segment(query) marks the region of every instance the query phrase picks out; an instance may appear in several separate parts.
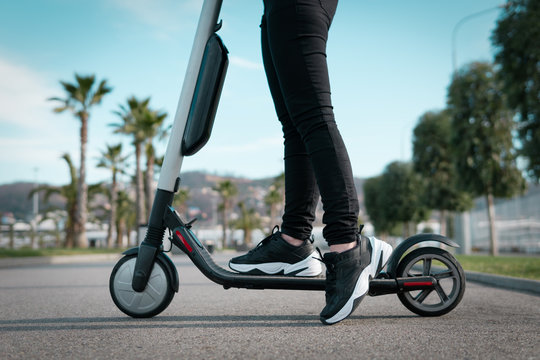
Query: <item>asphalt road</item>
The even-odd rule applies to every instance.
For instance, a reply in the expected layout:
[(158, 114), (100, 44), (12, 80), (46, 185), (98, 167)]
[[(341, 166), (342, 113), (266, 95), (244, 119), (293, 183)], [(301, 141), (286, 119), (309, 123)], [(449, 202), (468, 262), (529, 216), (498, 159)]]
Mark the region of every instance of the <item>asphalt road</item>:
[[(320, 358), (363, 359), (540, 359), (540, 297), (468, 283), (464, 299), (453, 312), (438, 318), (423, 318), (409, 312), (394, 295), (366, 299), (350, 318), (335, 326), (323, 326), (317, 317), (324, 304), (323, 292), (225, 289), (204, 278), (185, 256), (174, 256), (174, 260), (180, 275), (180, 291), (166, 310), (156, 318), (140, 320), (129, 318), (116, 308), (109, 295), (108, 281), (114, 262), (48, 265), (0, 269), (0, 359), (289, 359), (316, 359)], [(216, 261), (223, 263), (228, 259), (228, 255), (218, 255)]]

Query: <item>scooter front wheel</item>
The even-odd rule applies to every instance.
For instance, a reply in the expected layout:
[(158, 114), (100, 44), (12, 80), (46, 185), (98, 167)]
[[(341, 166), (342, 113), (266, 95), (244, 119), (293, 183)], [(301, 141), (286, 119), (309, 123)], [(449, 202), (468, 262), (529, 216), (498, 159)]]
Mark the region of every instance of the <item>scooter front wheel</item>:
[(152, 317), (162, 312), (169, 305), (173, 298), (175, 293), (172, 287), (172, 281), (164, 266), (159, 259), (156, 259), (148, 282), (145, 290), (141, 292), (137, 292), (133, 290), (132, 285), (133, 274), (137, 257), (137, 254), (125, 256), (117, 263), (112, 272), (110, 277), (109, 286), (111, 297), (118, 308), (127, 315), (137, 318), (147, 318)]
[(439, 248), (427, 247), (423, 247), (412, 251), (403, 258), (400, 262), (397, 269), (397, 277), (433, 276), (436, 281), (434, 288), (407, 292), (397, 294), (403, 305), (416, 314), (423, 316), (439, 316), (447, 313), (454, 309), (459, 303), (464, 295), (465, 287), (465, 275), (461, 266), (455, 258), (448, 252)]

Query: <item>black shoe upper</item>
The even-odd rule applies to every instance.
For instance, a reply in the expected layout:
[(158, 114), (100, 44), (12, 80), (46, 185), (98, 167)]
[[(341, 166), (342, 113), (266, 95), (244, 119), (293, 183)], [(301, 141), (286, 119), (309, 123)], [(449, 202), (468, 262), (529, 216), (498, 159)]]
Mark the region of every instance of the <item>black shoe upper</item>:
[[(369, 240), (362, 237), (355, 248), (349, 250), (341, 253), (332, 252), (324, 254), (323, 262), (325, 263), (327, 269), (326, 274), (326, 305), (320, 315), (322, 319), (329, 319), (342, 309), (352, 296), (359, 277), (362, 272), (371, 262), (371, 254), (372, 250)], [(354, 309), (360, 303), (361, 299), (355, 303)]]
[(310, 240), (306, 239), (302, 245), (297, 247), (290, 244), (281, 237), (281, 233), (279, 230), (274, 232), (264, 239), (253, 249), (246, 254), (234, 258), (230, 260), (230, 263), (239, 264), (256, 264), (278, 262), (294, 264), (305, 259), (314, 252), (314, 248)]

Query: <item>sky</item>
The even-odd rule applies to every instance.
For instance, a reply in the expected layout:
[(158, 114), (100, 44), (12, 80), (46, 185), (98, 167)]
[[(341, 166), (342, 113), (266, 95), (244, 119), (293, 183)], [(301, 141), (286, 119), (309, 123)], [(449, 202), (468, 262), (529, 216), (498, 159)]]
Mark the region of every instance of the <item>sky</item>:
[[(57, 104), (46, 99), (65, 96), (59, 81), (74, 82), (74, 74), (95, 75), (98, 81), (105, 79), (114, 90), (90, 113), (86, 179), (90, 183), (109, 180), (107, 170), (96, 168), (100, 154), (110, 144), (124, 143), (124, 154), (134, 153), (129, 138), (113, 133), (111, 124), (122, 121), (113, 113), (133, 95), (140, 99), (151, 96), (150, 107), (169, 113), (165, 125), (172, 124), (203, 0), (0, 0), (0, 184), (23, 181), (61, 185), (69, 182), (68, 167), (61, 158), (63, 153), (69, 153), (78, 167), (79, 161), (79, 121), (69, 113), (55, 114), (52, 110)], [(467, 16), (488, 9), (493, 9), (467, 20), (456, 29), (455, 52), (458, 68), (473, 61), (493, 61), (494, 51), (490, 39), (505, 0), (341, 0), (330, 31), (327, 52), (334, 109), (337, 123), (349, 152), (354, 176), (363, 178), (379, 175), (390, 162), (411, 160), (412, 132), (420, 116), (426, 112), (445, 108), (447, 91), (452, 73), (452, 34), (458, 22)], [(262, 65), (259, 26), (263, 7), (262, 0), (224, 0), (220, 16), (224, 24), (219, 33), (228, 49), (230, 62), (211, 138), (200, 152), (184, 159), (181, 171), (203, 170), (221, 175), (243, 176), (255, 179), (279, 175), (283, 170), (283, 149), (281, 128), (276, 118)], [(166, 140), (155, 143), (159, 156), (165, 152)]]

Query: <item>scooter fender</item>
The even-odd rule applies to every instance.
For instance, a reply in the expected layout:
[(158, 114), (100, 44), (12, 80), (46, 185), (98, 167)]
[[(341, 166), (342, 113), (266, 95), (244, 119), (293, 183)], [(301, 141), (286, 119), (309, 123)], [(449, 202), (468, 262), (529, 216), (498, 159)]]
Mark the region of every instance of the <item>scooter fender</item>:
[(387, 264), (387, 268), (386, 273), (390, 278), (395, 278), (398, 265), (400, 260), (405, 253), (413, 246), (419, 243), (429, 241), (433, 241), (442, 243), (449, 246), (457, 248), (460, 247), (457, 243), (441, 235), (437, 234), (427, 234), (418, 234), (413, 236), (406, 239), (402, 242), (394, 249), (390, 258)]
[[(170, 276), (172, 283), (173, 290), (178, 293), (179, 287), (179, 278), (177, 270), (174, 264), (170, 258), (166, 255), (163, 252), (159, 251), (156, 258), (156, 261), (160, 261)], [(139, 251), (139, 247), (134, 247), (123, 252), (123, 255), (137, 255)]]

